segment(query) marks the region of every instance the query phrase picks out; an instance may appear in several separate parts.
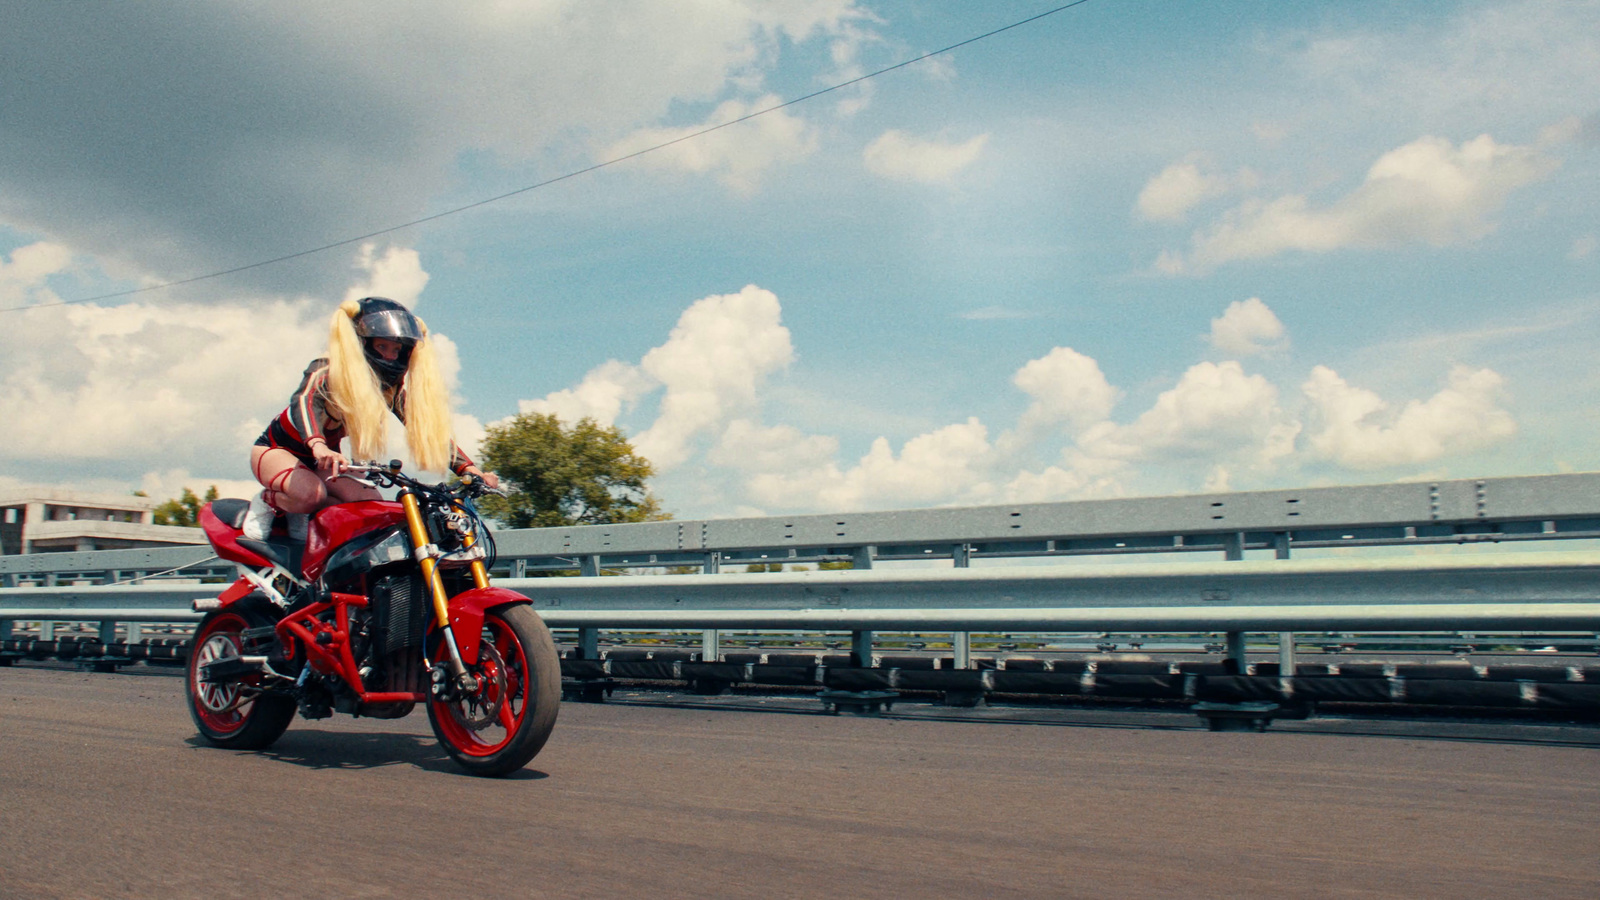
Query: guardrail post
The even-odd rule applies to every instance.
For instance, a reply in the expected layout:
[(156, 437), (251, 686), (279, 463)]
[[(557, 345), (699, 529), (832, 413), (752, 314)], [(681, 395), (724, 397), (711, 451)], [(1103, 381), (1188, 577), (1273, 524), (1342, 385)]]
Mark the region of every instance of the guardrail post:
[(1227, 535), (1225, 541), (1225, 558), (1229, 561), (1239, 561), (1244, 559), (1244, 552), (1245, 536), (1243, 532), (1235, 532)]
[(130, 646), (138, 644), (142, 639), (142, 623), (129, 621), (125, 626), (126, 635), (125, 638), (125, 643)]
[(6, 619), (0, 619), (0, 640), (10, 639), (13, 635), (13, 630), (14, 624), (12, 620)]
[(511, 578), (526, 578), (527, 565), (527, 561), (524, 557), (512, 561), (510, 570)]
[(600, 557), (597, 555), (585, 555), (580, 558), (580, 573), (582, 576), (595, 577), (601, 575), (600, 566)]
[(869, 630), (852, 632), (851, 662), (853, 666), (860, 668), (870, 668), (872, 664), (872, 654), (874, 633)]
[[(966, 670), (972, 668), (971, 659), (971, 637), (969, 632), (954, 632), (952, 636), (952, 648), (954, 667), (959, 670)], [(971, 548), (969, 544), (963, 543), (952, 546), (952, 557), (954, 568), (965, 568), (970, 567), (971, 557)]]
[(102, 646), (107, 647), (115, 642), (116, 630), (116, 620), (101, 620), (99, 623), (99, 632), (98, 636)]
[(869, 569), (873, 568), (873, 561), (876, 555), (876, 547), (873, 545), (865, 545), (855, 549), (852, 557), (853, 567), (857, 569)]
[(1292, 556), (1290, 550), (1291, 536), (1289, 532), (1280, 532), (1275, 534), (1273, 539), (1275, 554), (1275, 558), (1281, 560), (1288, 559)]
[(1279, 637), (1279, 677), (1293, 677), (1296, 673), (1296, 665), (1294, 635), (1292, 632), (1280, 632)]
[(1234, 661), (1236, 668), (1236, 674), (1244, 674), (1246, 670), (1245, 637), (1244, 632), (1226, 632), (1226, 659)]
[(44, 641), (49, 641), (54, 640), (55, 622), (51, 621), (40, 621), (38, 625), (39, 629), (39, 640)]
[[(702, 633), (702, 661), (707, 662), (716, 662), (720, 660), (720, 631), (715, 629), (708, 629)], [(703, 573), (709, 575), (720, 573), (720, 553), (716, 551), (706, 553), (702, 566)]]
[(599, 628), (579, 628), (578, 633), (576, 651), (576, 658), (580, 659), (593, 660), (599, 658), (598, 645)]

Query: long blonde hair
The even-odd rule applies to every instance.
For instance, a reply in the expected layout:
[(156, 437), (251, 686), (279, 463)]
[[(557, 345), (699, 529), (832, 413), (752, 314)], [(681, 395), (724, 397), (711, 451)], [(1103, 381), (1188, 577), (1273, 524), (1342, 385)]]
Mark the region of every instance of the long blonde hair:
[[(382, 460), (386, 452), (388, 405), (378, 378), (366, 359), (364, 349), (353, 323), (360, 310), (359, 302), (351, 299), (342, 304), (331, 320), (328, 351), (330, 396), (349, 435), (354, 458)], [(423, 337), (412, 349), (404, 382), (405, 394), (404, 417), (408, 448), (415, 464), (426, 471), (446, 471), (452, 459), (452, 433), (448, 394), (425, 323), (417, 319)]]

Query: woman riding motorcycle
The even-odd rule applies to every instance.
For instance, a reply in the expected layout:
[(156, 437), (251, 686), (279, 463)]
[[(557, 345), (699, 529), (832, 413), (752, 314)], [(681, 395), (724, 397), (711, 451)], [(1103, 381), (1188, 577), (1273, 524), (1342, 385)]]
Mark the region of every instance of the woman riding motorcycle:
[(259, 541), (269, 535), (278, 510), (289, 514), (288, 526), (291, 537), (303, 539), (309, 515), (330, 504), (380, 498), (377, 490), (342, 474), (351, 463), (339, 450), (341, 439), (349, 436), (352, 453), (357, 459), (380, 459), (385, 453), (388, 412), (405, 424), (408, 447), (418, 468), (478, 477), (490, 488), (499, 486), (496, 475), (483, 472), (462, 452), (451, 437), (448, 395), (425, 324), (399, 303), (379, 296), (344, 302), (332, 318), (327, 356), (312, 361), (286, 409), (271, 422), (251, 450), (251, 470), (264, 489), (251, 502), (244, 535)]

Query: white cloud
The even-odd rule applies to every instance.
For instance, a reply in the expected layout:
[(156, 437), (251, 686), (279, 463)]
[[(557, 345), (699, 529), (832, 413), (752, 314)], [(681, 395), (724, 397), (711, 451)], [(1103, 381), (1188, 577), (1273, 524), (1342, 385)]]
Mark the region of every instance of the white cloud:
[(1361, 186), (1326, 207), (1318, 208), (1304, 195), (1284, 195), (1271, 200), (1254, 199), (1235, 207), (1209, 228), (1196, 233), (1187, 261), (1166, 255), (1156, 268), (1165, 271), (1202, 270), (1231, 261), (1263, 258), (1290, 251), (1327, 252), (1348, 247), (1391, 248), (1414, 244), (1444, 246), (1477, 240), (1495, 229), (1491, 219), (1515, 189), (1544, 178), (1558, 165), (1534, 147), (1499, 144), (1486, 134), (1455, 146), (1443, 138), (1424, 137), (1384, 154), (1371, 166)]
[(260, 490), (260, 485), (254, 479), (220, 478), (211, 478), (193, 475), (187, 468), (146, 472), (139, 480), (139, 489), (152, 499), (163, 501), (180, 497), (185, 487), (202, 499), (211, 487), (215, 487), (220, 498), (247, 498)]
[(1064, 422), (1076, 430), (1108, 418), (1119, 397), (1119, 392), (1111, 386), (1094, 359), (1067, 347), (1056, 347), (1043, 357), (1029, 361), (1013, 375), (1012, 383), (1034, 400), (1020, 418), (1018, 429), (1025, 432), (1049, 423)]
[(1078, 445), (1091, 456), (1113, 459), (1159, 459), (1237, 455), (1261, 466), (1292, 453), (1300, 425), (1279, 406), (1277, 388), (1259, 374), (1247, 375), (1236, 360), (1219, 363), (1203, 362), (1189, 368), (1174, 387), (1160, 394), (1152, 407), (1127, 426), (1107, 421), (1091, 427), (1081, 438)]
[(228, 453), (237, 454), (241, 471), (247, 468), (238, 426), (244, 421), (262, 422), (285, 403), (307, 362), (320, 353), (327, 335), (321, 313), (304, 303), (267, 302), (236, 306), (150, 306), (134, 303), (109, 308), (89, 304), (38, 309), (19, 315), (0, 334), (0, 420), (7, 423), (7, 439), (0, 447), (0, 459), (95, 459), (158, 465), (212, 460)]
[(519, 411), (555, 415), (564, 422), (570, 423), (589, 417), (604, 426), (614, 425), (620, 415), (631, 409), (642, 396), (659, 386), (659, 382), (636, 366), (612, 359), (586, 373), (582, 382), (574, 388), (558, 390), (541, 399), (519, 401)]
[(1201, 173), (1197, 164), (1191, 161), (1169, 165), (1149, 181), (1141, 190), (1137, 199), (1137, 208), (1141, 216), (1152, 221), (1181, 221), (1191, 208), (1208, 198), (1222, 193), (1227, 189), (1223, 179)]
[(70, 249), (60, 244), (41, 241), (12, 250), (10, 262), (0, 259), (0, 307), (10, 307), (53, 302), (57, 299), (45, 285), (49, 276), (65, 271), (71, 262), (72, 256)]
[(1239, 356), (1251, 356), (1286, 346), (1285, 328), (1268, 306), (1258, 298), (1253, 297), (1246, 300), (1232, 302), (1222, 316), (1212, 320), (1209, 341), (1212, 346), (1223, 353)]
[[(669, 146), (635, 160), (636, 165), (701, 174), (714, 173), (727, 185), (744, 193), (755, 190), (763, 173), (775, 166), (795, 163), (816, 151), (816, 136), (805, 120), (778, 109), (754, 119)], [(782, 99), (770, 94), (749, 102), (731, 99), (719, 105), (702, 123), (678, 128), (665, 127), (641, 129), (610, 145), (598, 155), (606, 159), (618, 158), (685, 137), (707, 127), (729, 122), (781, 103)]]
[(1317, 366), (1301, 388), (1315, 409), (1317, 422), (1308, 442), (1314, 454), (1353, 469), (1371, 469), (1433, 461), (1447, 455), (1477, 449), (1511, 438), (1518, 428), (1511, 414), (1499, 405), (1504, 392), (1502, 376), (1492, 370), (1455, 366), (1449, 374), (1447, 386), (1425, 401), (1411, 400), (1397, 413), (1375, 392), (1350, 385), (1329, 367)]
[(934, 184), (947, 182), (978, 159), (987, 144), (988, 134), (981, 134), (959, 143), (919, 138), (898, 130), (887, 130), (866, 147), (862, 158), (868, 171), (889, 179)]
[(824, 469), (830, 464), (839, 447), (838, 439), (830, 436), (807, 435), (792, 426), (784, 425), (765, 427), (745, 419), (738, 419), (730, 423), (708, 458), (715, 464), (745, 471), (762, 472), (801, 471)]
[[(182, 4), (134, 11), (80, 6), (15, 11), (0, 34), (0, 57), (39, 78), (8, 81), (5, 142), (0, 142), (0, 221), (27, 233), (55, 236), (78, 251), (167, 280), (217, 268), (216, 261), (260, 258), (264, 249), (304, 244), (297, 236), (353, 235), (432, 212), (460, 172), (457, 163), (469, 151), (514, 170), (530, 160), (571, 169), (576, 148), (610, 146), (643, 123), (660, 122), (681, 107), (768, 94), (766, 79), (789, 56), (824, 50), (853, 65), (854, 46), (875, 40), (877, 20), (850, 0), (719, 0), (710, 3), (610, 2), (474, 2), (442, 5), (354, 0), (338, 4), (287, 1), (219, 7), (199, 18)], [(800, 120), (776, 113), (712, 139), (706, 153), (726, 179), (750, 180), (760, 168), (796, 151)], [(344, 261), (327, 257), (240, 273), (233, 283), (321, 288)], [(125, 54), (119, 48), (169, 45), (230, 48), (225, 54)], [(87, 117), (95, 123), (95, 141), (73, 139)], [(72, 66), (72, 59), (100, 59), (102, 66)], [(195, 109), (207, 110), (203, 129), (194, 125)]]
[(888, 440), (879, 436), (855, 466), (843, 471), (830, 461), (819, 464), (816, 454), (826, 446), (815, 442), (807, 449), (814, 459), (811, 467), (795, 469), (786, 465), (750, 475), (745, 488), (758, 503), (781, 507), (839, 510), (901, 506), (983, 502), (992, 499), (994, 491), (987, 478), (992, 450), (987, 439), (987, 428), (974, 417), (964, 423), (951, 425), (908, 440), (896, 456)]
[(376, 245), (367, 242), (360, 249), (354, 267), (368, 275), (365, 280), (354, 285), (345, 292), (344, 301), (357, 300), (370, 296), (386, 297), (413, 309), (431, 276), (422, 268), (417, 250), (395, 246), (389, 246), (381, 256), (376, 254)]
[(736, 294), (710, 296), (695, 303), (684, 312), (665, 343), (646, 353), (639, 369), (666, 387), (656, 421), (634, 441), (636, 448), (660, 469), (672, 468), (691, 455), (690, 440), (755, 405), (757, 390), (769, 375), (788, 366), (794, 358), (789, 332), (782, 324), (779, 300), (770, 292), (750, 284)]

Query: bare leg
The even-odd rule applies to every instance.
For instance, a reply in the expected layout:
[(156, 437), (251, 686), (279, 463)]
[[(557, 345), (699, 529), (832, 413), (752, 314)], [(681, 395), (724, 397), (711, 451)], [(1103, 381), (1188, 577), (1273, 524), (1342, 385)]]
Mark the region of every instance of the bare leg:
[(341, 476), (324, 482), (330, 496), (324, 505), (365, 500), (379, 500), (383, 498), (376, 488), (363, 484), (348, 476)]
[(251, 463), (252, 471), (264, 488), (264, 497), (269, 504), (285, 513), (311, 514), (329, 503), (329, 494), (326, 482), (315, 472), (305, 466), (292, 454), (280, 448), (268, 448), (257, 445), (252, 448)]

